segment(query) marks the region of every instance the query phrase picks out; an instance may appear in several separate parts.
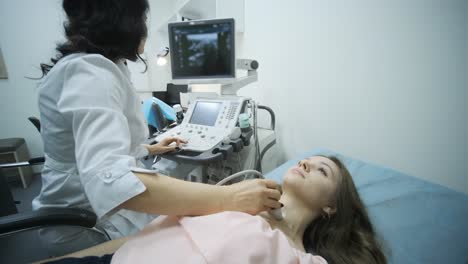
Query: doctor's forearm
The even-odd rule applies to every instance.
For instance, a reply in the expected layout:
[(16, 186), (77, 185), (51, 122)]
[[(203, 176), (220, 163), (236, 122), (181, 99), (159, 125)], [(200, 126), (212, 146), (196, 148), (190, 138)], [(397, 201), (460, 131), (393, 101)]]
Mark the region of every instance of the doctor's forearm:
[(174, 178), (161, 175), (152, 175), (136, 173), (134, 174), (143, 182), (147, 189), (142, 193), (123, 203), (120, 208), (154, 214), (171, 215), (204, 215), (219, 212), (227, 209), (225, 204), (228, 196), (228, 188), (224, 186), (216, 186), (179, 180)]

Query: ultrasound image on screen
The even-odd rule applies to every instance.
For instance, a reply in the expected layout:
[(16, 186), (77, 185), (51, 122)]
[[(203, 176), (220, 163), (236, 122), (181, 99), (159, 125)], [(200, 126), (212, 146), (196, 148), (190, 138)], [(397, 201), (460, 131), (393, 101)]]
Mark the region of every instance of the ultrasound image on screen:
[(199, 100), (195, 106), (193, 111), (192, 116), (189, 122), (190, 124), (194, 124), (208, 126), (214, 126), (221, 107), (221, 103), (215, 102), (200, 102)]
[(185, 25), (175, 26), (171, 28), (171, 49), (172, 73), (174, 79), (199, 78), (218, 78), (235, 77), (234, 54), (234, 45), (233, 26), (231, 22), (218, 22), (220, 23), (196, 25)]

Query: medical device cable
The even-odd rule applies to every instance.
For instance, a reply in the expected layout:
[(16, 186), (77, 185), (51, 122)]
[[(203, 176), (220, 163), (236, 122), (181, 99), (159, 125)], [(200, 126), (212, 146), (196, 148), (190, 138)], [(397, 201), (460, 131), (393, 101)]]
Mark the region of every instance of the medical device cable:
[(253, 121), (252, 130), (253, 128), (254, 145), (253, 143), (254, 149), (254, 162), (253, 169), (257, 170), (257, 159), (256, 146), (255, 142), (256, 138), (255, 121), (255, 113), (254, 109), (255, 107), (255, 103), (252, 99), (251, 104), (251, 112)]
[(258, 106), (256, 103), (255, 114), (255, 122), (256, 140), (257, 157), (258, 163), (258, 168), (261, 172), (262, 170), (260, 152), (259, 136), (258, 129)]
[[(247, 168), (252, 169), (256, 169), (254, 168), (255, 164), (255, 153), (253, 159), (249, 159), (248, 163), (249, 161), (249, 163)], [(251, 100), (249, 100), (249, 104), (248, 106), (250, 109), (250, 116), (252, 116), (253, 115), (252, 106)]]
[(258, 168), (258, 160), (256, 145), (257, 136), (257, 132), (256, 127), (257, 129), (256, 122), (256, 110), (255, 112), (256, 106), (255, 101), (252, 100), (252, 111), (253, 125), (254, 143), (254, 149), (255, 153), (254, 158), (254, 169), (257, 170)]
[(228, 182), (236, 178), (251, 174), (253, 174), (259, 178), (264, 178), (262, 174), (258, 171), (254, 170), (244, 170), (231, 175), (216, 183), (216, 185), (223, 185)]
[(256, 162), (255, 169), (261, 171), (262, 171), (260, 156), (260, 150), (258, 134), (257, 119), (257, 114), (258, 114), (257, 110), (257, 106), (256, 102), (253, 101), (253, 108), (254, 128), (255, 146), (255, 151)]

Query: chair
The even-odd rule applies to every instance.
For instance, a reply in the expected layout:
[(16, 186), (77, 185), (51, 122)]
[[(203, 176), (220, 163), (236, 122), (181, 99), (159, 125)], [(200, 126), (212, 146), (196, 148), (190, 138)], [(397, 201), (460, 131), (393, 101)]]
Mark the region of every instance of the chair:
[(0, 167), (0, 217), (18, 213), (11, 191), (5, 178), (3, 175), (3, 172)]
[[(26, 142), (24, 138), (15, 137), (11, 138), (0, 138), (0, 163), (11, 163), (23, 161), (30, 159), (28, 147)], [(31, 182), (33, 177), (33, 170), (29, 167), (21, 167), (17, 168), (13, 167), (8, 170), (3, 171), (5, 175), (17, 175), (21, 181), (23, 188), (27, 188)]]
[[(0, 263), (29, 263), (54, 257), (63, 255), (100, 244), (111, 239), (108, 235), (94, 228), (97, 218), (94, 213), (83, 209), (73, 208), (52, 208), (42, 209), (30, 212), (18, 213), (11, 191), (7, 183), (3, 173), (2, 168), (9, 168), (35, 165), (44, 163), (44, 158), (40, 157), (28, 161), (5, 164), (0, 164)], [(33, 120), (29, 119), (40, 132), (40, 123), (37, 118)], [(64, 241), (63, 237), (72, 238)]]
[(28, 116), (28, 120), (36, 127), (39, 132), (40, 132), (41, 128), (40, 120), (37, 118), (33, 116), (29, 117)]

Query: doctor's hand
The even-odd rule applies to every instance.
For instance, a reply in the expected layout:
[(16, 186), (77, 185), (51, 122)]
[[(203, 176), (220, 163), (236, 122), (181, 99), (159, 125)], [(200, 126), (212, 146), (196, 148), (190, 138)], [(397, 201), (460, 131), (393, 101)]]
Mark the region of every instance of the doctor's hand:
[(254, 215), (267, 210), (279, 208), (282, 206), (279, 200), (281, 196), (280, 188), (277, 182), (265, 179), (256, 179), (252, 180), (248, 180), (224, 187), (229, 188), (228, 194), (223, 202), (225, 211), (240, 211)]
[(181, 144), (185, 144), (188, 142), (184, 140), (176, 137), (169, 137), (164, 139), (156, 144), (152, 145), (143, 145), (148, 149), (149, 153), (149, 154), (156, 155), (165, 153), (177, 150), (177, 149)]

